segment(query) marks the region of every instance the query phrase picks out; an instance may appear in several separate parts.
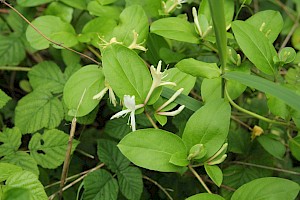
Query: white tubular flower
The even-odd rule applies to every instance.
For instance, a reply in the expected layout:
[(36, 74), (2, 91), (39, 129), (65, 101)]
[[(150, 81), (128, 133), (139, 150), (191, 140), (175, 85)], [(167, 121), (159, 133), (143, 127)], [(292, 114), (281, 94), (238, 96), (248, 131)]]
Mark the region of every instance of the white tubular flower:
[(148, 93), (145, 101), (144, 104), (146, 104), (150, 98), (151, 94), (153, 93), (154, 89), (160, 86), (169, 85), (177, 86), (176, 85), (176, 83), (172, 82), (165, 81), (161, 81), (168, 75), (164, 72), (166, 71), (162, 72), (161, 73), (161, 69), (162, 61), (159, 61), (159, 62), (156, 69), (155, 68), (152, 64), (150, 68), (150, 69), (153, 80), (151, 87)]
[(176, 8), (179, 9), (182, 7), (182, 3), (186, 3), (188, 1), (186, 0), (168, 0), (167, 2), (163, 1), (162, 2), (162, 6), (165, 14), (168, 14), (174, 11)]
[(108, 83), (108, 82), (105, 81), (105, 88), (103, 89), (97, 94), (93, 96), (93, 99), (97, 100), (101, 100), (106, 93), (108, 90), (109, 92), (109, 98), (111, 103), (115, 106), (116, 106), (116, 99), (113, 91), (111, 87)]
[(101, 41), (101, 43), (97, 44), (104, 49), (110, 45), (115, 43), (118, 44), (122, 44), (122, 42), (118, 42), (116, 37), (110, 38), (112, 39), (108, 42), (104, 39), (105, 38), (98, 35), (98, 37)]
[(133, 31), (133, 39), (132, 43), (127, 47), (130, 49), (137, 49), (143, 51), (147, 51), (147, 49), (141, 45), (144, 43), (137, 44), (138, 34), (134, 29)]
[(184, 89), (185, 88), (181, 88), (175, 92), (172, 97), (157, 109), (156, 112), (158, 112), (167, 106), (171, 103), (181, 94)]
[(178, 109), (174, 111), (162, 112), (157, 112), (158, 115), (170, 116), (174, 116), (179, 114), (185, 107), (185, 105), (181, 105)]
[(203, 34), (201, 29), (200, 26), (199, 22), (198, 17), (197, 11), (195, 7), (193, 7), (192, 10), (192, 14), (194, 19), (194, 23), (198, 32), (199, 32), (199, 35), (202, 36)]
[(113, 119), (126, 116), (129, 112), (130, 114), (128, 121), (128, 124), (130, 121), (130, 124), (133, 132), (134, 131), (136, 130), (135, 115), (135, 110), (136, 110), (143, 107), (145, 105), (143, 104), (135, 105), (135, 96), (125, 95), (124, 96), (124, 105), (127, 109), (121, 111), (112, 116), (110, 119)]

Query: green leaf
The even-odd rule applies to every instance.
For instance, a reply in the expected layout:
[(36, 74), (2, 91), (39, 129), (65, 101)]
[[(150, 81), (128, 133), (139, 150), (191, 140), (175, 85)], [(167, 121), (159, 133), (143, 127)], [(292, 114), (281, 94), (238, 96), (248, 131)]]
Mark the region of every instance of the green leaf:
[(93, 96), (99, 93), (104, 87), (104, 76), (102, 70), (96, 65), (87, 65), (74, 73), (68, 80), (64, 87), (63, 98), (66, 105), (69, 110), (69, 115), (78, 117), (86, 115), (92, 111), (99, 103), (99, 100), (93, 99)]
[(87, 9), (91, 15), (92, 15), (104, 18), (108, 18), (116, 20), (120, 19), (119, 18), (119, 16), (121, 12), (121, 9), (117, 7), (113, 6), (105, 6), (101, 5), (96, 1), (90, 1), (87, 7)]
[(19, 35), (15, 34), (9, 34), (11, 35), (7, 36), (0, 35), (0, 65), (18, 65), (25, 57), (25, 53), (24, 46), (21, 39)]
[(36, 161), (27, 153), (20, 151), (19, 151), (14, 154), (10, 154), (4, 157), (0, 162), (9, 163), (19, 166), (24, 170), (30, 171), (31, 172), (38, 176), (39, 176), (39, 170)]
[(54, 62), (50, 61), (44, 61), (34, 66), (28, 73), (29, 81), (33, 89), (40, 89), (48, 91), (55, 93), (59, 93), (63, 91), (63, 88), (65, 83), (65, 79), (59, 67)]
[(125, 46), (129, 46), (133, 41), (134, 40), (134, 36), (133, 32), (134, 30), (137, 34), (138, 32), (138, 37), (136, 43), (139, 44), (143, 43), (147, 38), (149, 30), (148, 19), (146, 14), (141, 6), (137, 5), (133, 5), (125, 8), (120, 15), (119, 23), (117, 27), (115, 27), (111, 37), (117, 37), (117, 41), (122, 42)]
[(140, 5), (145, 11), (148, 17), (151, 18), (158, 18), (159, 16), (159, 9), (161, 9), (161, 1), (159, 0), (142, 0), (144, 1), (136, 0), (125, 0), (126, 4), (126, 6), (136, 5)]
[(275, 137), (277, 136), (273, 136), (270, 134), (264, 134), (258, 137), (257, 138), (258, 141), (266, 151), (275, 157), (279, 159), (283, 159), (283, 157), (286, 151), (285, 145), (278, 140), (281, 138), (276, 139)]
[[(195, 100), (195, 99), (190, 97), (186, 95), (180, 94), (175, 100), (174, 102), (179, 103), (177, 104), (186, 105), (184, 106), (192, 111), (195, 111), (199, 109), (203, 104), (199, 101)], [(161, 96), (167, 98), (167, 99), (171, 98), (171, 97), (176, 91), (173, 90), (169, 88), (163, 87), (163, 90)]]
[(47, 9), (45, 11), (44, 15), (51, 15), (56, 16), (60, 18), (65, 22), (66, 22), (70, 23), (72, 19), (73, 12), (73, 8), (70, 7), (58, 2), (52, 2), (52, 3), (48, 5)]
[(234, 21), (232, 24), (232, 29), (234, 33), (236, 39), (239, 45), (243, 52), (248, 58), (258, 69), (267, 74), (272, 75), (275, 73), (274, 65), (273, 61), (273, 57), (277, 55), (275, 49), (267, 38), (263, 35), (264, 34), (251, 25), (246, 22), (240, 21)]
[(60, 1), (67, 5), (78, 9), (85, 10), (87, 6), (86, 1), (80, 0), (58, 0)]
[(134, 95), (135, 97), (136, 104), (143, 103), (147, 95), (152, 83), (152, 80), (148, 69), (144, 62), (134, 51), (127, 48), (121, 45), (115, 44), (106, 48), (103, 53), (103, 72), (107, 81), (119, 98), (122, 99), (124, 95)]
[(118, 0), (97, 0), (101, 5), (105, 5), (113, 3)]
[(256, 30), (258, 30), (262, 32), (269, 40), (272, 44), (275, 41), (281, 31), (283, 27), (283, 20), (281, 15), (279, 11), (269, 10), (264, 10), (266, 11), (262, 11), (258, 12), (246, 20), (246, 22), (250, 24), (256, 28)]
[(216, 63), (208, 63), (193, 59), (194, 58), (189, 58), (187, 59), (181, 60), (180, 62), (175, 65), (181, 71), (196, 77), (211, 78), (215, 78), (220, 76), (221, 74), (221, 72)]
[(227, 61), (227, 39), (225, 15), (225, 9), (224, 11), (225, 4), (227, 7), (226, 14), (229, 14), (227, 18), (230, 19), (227, 21), (231, 21), (234, 11), (234, 5), (233, 1), (227, 1), (226, 5), (224, 2), (226, 1), (221, 1), (209, 0), (209, 3), (210, 11), (213, 23), (214, 30), (216, 38), (216, 44), (218, 49), (218, 53), (220, 57), (222, 67), (225, 68)]
[(11, 98), (12, 97), (10, 97), (4, 92), (0, 89), (0, 109), (4, 107), (6, 104)]
[(299, 162), (300, 160), (300, 137), (299, 135), (289, 140), (289, 147), (292, 154)]
[(17, 172), (22, 171), (22, 168), (16, 165), (8, 163), (0, 163), (0, 172), (1, 170), (0, 177), (0, 182), (5, 181), (8, 177)]
[(189, 163), (188, 159), (187, 161), (187, 156), (186, 152), (176, 152), (176, 153), (172, 155), (169, 162), (175, 165), (184, 167), (188, 165)]
[[(31, 139), (28, 146), (31, 156), (35, 159), (38, 164), (44, 168), (47, 168), (52, 169), (56, 168), (62, 164), (65, 158), (69, 137), (67, 134), (62, 131), (55, 129), (51, 129), (53, 130), (46, 130), (42, 135), (39, 133), (35, 133)], [(72, 148), (72, 152), (74, 151), (79, 142), (74, 139), (73, 138)]]
[(18, 5), (19, 5), (23, 7), (32, 7), (48, 3), (54, 1), (52, 0), (17, 0)]
[(29, 189), (23, 188), (8, 188), (10, 189), (6, 190), (5, 191), (2, 198), (4, 199), (2, 200), (26, 200), (31, 199), (31, 194)]
[(222, 183), (223, 179), (223, 174), (220, 168), (216, 165), (209, 165), (205, 163), (204, 165), (205, 169), (206, 172), (211, 179), (219, 188)]
[(275, 83), (259, 77), (253, 75), (249, 75), (244, 73), (238, 72), (228, 72), (223, 75), (224, 78), (231, 80), (235, 80), (243, 84), (257, 89), (263, 92), (270, 94), (279, 99), (283, 100), (286, 104), (299, 111), (300, 111), (300, 95), (297, 94), (285, 87), (278, 85)]
[(199, 43), (199, 38), (192, 24), (191, 24), (186, 20), (181, 18), (175, 17), (168, 17), (170, 18), (165, 18), (157, 20), (158, 21), (153, 22), (150, 28), (151, 32), (164, 37), (167, 38), (176, 40), (186, 42), (197, 44)]
[[(73, 27), (69, 23), (62, 21), (59, 17), (53, 16), (40, 16), (32, 21), (31, 23), (40, 31), (46, 36), (53, 40), (54, 41), (63, 45), (63, 46), (70, 47), (75, 46), (78, 42), (77, 40), (75, 31)], [(30, 26), (29, 25), (26, 31), (26, 36), (28, 41), (32, 47), (38, 50), (40, 50), (48, 48), (50, 44), (51, 43), (38, 33)], [(55, 45), (54, 46), (54, 47), (58, 48), (62, 48)]]
[(118, 119), (109, 120), (105, 125), (104, 132), (110, 136), (112, 137), (120, 140), (126, 135), (130, 132), (131, 132), (131, 129), (129, 125), (128, 127), (128, 120), (125, 118), (116, 118)]
[(279, 60), (286, 64), (289, 63), (293, 62), (295, 60), (296, 56), (296, 52), (293, 48), (289, 47), (286, 47), (284, 48), (280, 51), (278, 57), (279, 55)]
[(183, 133), (182, 138), (188, 149), (197, 144), (203, 144), (207, 151), (205, 158), (208, 158), (215, 154), (222, 146), (227, 136), (229, 129), (231, 110), (230, 105), (222, 99), (216, 99), (216, 100), (208, 102), (192, 115), (189, 119), (187, 123)]
[(143, 187), (142, 174), (140, 170), (136, 167), (128, 167), (118, 172), (117, 171), (117, 176), (120, 190), (123, 195), (128, 199), (133, 200), (139, 200), (143, 191)]
[(173, 154), (180, 152), (187, 152), (186, 148), (182, 140), (176, 135), (172, 133), (163, 130), (157, 129), (142, 129), (130, 133), (123, 138), (118, 145), (119, 148), (124, 155), (132, 162), (136, 165), (145, 168), (158, 171), (165, 172), (175, 172), (179, 171), (183, 168), (170, 163), (169, 162)]
[(68, 80), (69, 74), (71, 74), (66, 72), (68, 68), (69, 67), (73, 65), (78, 65), (80, 61), (81, 60), (80, 55), (77, 54), (68, 50), (64, 49), (62, 49), (61, 52), (62, 58), (66, 66), (67, 66), (64, 72), (66, 74), (68, 74), (67, 77)]
[(276, 200), (283, 200), (281, 199), (290, 200), (294, 200), (296, 197), (299, 191), (299, 185), (296, 183), (292, 181), (286, 179), (274, 177), (265, 177), (267, 178), (262, 178), (254, 180), (242, 186), (235, 191), (231, 199), (232, 200), (246, 200), (253, 199)]
[(216, 194), (202, 193), (201, 194), (197, 194), (190, 197), (185, 200), (225, 200), (224, 198)]
[(58, 97), (54, 97), (50, 92), (37, 90), (27, 95), (20, 99), (17, 105), (15, 112), (15, 125), (20, 129), (22, 133), (32, 133), (42, 128), (46, 128), (51, 129), (57, 127), (60, 123), (63, 118), (63, 108), (62, 104), (59, 100)]
[(97, 150), (98, 158), (99, 158), (101, 162), (105, 163), (105, 164), (108, 168), (114, 172), (121, 171), (128, 167), (130, 163), (130, 162), (120, 151), (117, 147), (117, 143), (114, 142), (109, 140), (103, 139), (102, 139), (98, 141), (97, 146)]
[(44, 200), (48, 199), (43, 186), (38, 179), (38, 176), (28, 171), (23, 171), (15, 173), (8, 178), (6, 182), (6, 185), (10, 187), (19, 188), (24, 188), (29, 190), (31, 194), (32, 199), (35, 200)]
[(15, 127), (11, 129), (7, 128), (4, 129), (3, 132), (0, 132), (0, 157), (14, 153), (17, 151), (21, 144), (21, 139), (22, 135), (20, 131), (17, 127)]
[(83, 182), (84, 184), (84, 191), (83, 196), (85, 200), (113, 200), (117, 200), (118, 193), (119, 187), (118, 189), (118, 184), (111, 174), (104, 170), (100, 169), (93, 172), (89, 173), (87, 177), (85, 177)]
[(85, 25), (82, 30), (82, 34), (80, 34), (80, 37), (83, 42), (89, 42), (95, 46), (95, 47), (99, 48), (99, 45), (101, 42), (99, 38), (100, 37), (106, 38), (107, 37), (111, 34), (113, 30), (117, 25), (117, 21), (113, 19), (111, 19), (107, 17), (106, 18), (102, 17), (98, 17), (91, 20), (86, 24)]

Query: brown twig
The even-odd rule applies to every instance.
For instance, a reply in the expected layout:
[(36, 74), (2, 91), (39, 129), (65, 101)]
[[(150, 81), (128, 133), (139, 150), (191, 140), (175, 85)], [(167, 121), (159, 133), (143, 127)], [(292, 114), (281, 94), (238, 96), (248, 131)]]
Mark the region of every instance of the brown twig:
[(205, 183), (201, 177), (194, 169), (191, 165), (188, 165), (188, 167), (193, 174), (199, 181), (201, 184), (205, 189), (208, 193), (212, 194), (212, 193)]
[(298, 15), (296, 20), (295, 21), (293, 26), (286, 37), (282, 43), (282, 45), (280, 47), (279, 52), (284, 48), (292, 36), (295, 31), (299, 25), (299, 23), (300, 15)]
[(169, 200), (173, 200), (173, 198), (171, 196), (164, 187), (162, 187), (159, 183), (152, 179), (144, 175), (143, 174), (143, 178), (149, 181), (155, 185), (163, 192), (165, 192), (163, 193), (167, 196)]
[(1, 2), (11, 9), (15, 12), (38, 33), (44, 38), (51, 43), (56, 45), (73, 52), (82, 56), (92, 61), (98, 65), (101, 63), (92, 58), (71, 48), (65, 46), (59, 43), (52, 40), (35, 27), (29, 20), (16, 9), (9, 4), (4, 0), (0, 0), (0, 2)]

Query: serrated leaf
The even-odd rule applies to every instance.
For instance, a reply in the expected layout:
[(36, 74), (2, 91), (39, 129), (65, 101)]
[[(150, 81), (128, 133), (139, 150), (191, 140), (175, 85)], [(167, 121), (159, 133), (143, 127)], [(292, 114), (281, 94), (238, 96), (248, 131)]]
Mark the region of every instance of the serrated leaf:
[(21, 139), (22, 135), (20, 131), (17, 127), (15, 127), (11, 129), (7, 128), (4, 129), (3, 132), (0, 132), (0, 157), (8, 155), (16, 152), (20, 146), (21, 144)]
[(170, 163), (171, 156), (177, 152), (188, 152), (182, 140), (176, 135), (172, 133), (163, 130), (157, 129), (142, 129), (130, 133), (123, 138), (119, 143), (118, 146), (121, 151), (130, 161), (139, 166), (147, 169), (159, 171), (164, 172), (179, 172), (183, 168)]
[(5, 181), (8, 177), (17, 172), (22, 171), (22, 168), (16, 165), (8, 163), (0, 163), (0, 182)]
[(131, 132), (131, 129), (129, 125), (128, 127), (128, 120), (125, 118), (116, 118), (118, 119), (109, 120), (105, 125), (104, 132), (110, 136), (117, 139), (121, 139), (130, 132)]
[(65, 79), (60, 69), (57, 65), (57, 64), (51, 61), (45, 61), (33, 66), (33, 68), (28, 72), (29, 81), (33, 89), (41, 89), (49, 91), (55, 93), (59, 93), (63, 91), (63, 88), (65, 83)]
[(15, 125), (20, 129), (22, 133), (32, 133), (42, 128), (47, 128), (51, 129), (57, 127), (60, 123), (63, 118), (64, 113), (62, 104), (59, 100), (58, 97), (54, 97), (50, 92), (37, 90), (27, 95), (20, 99), (17, 105), (15, 112)]
[(123, 170), (129, 166), (130, 162), (120, 151), (117, 147), (117, 143), (109, 140), (103, 139), (102, 139), (98, 141), (97, 146), (97, 153), (100, 160), (101, 161), (111, 170), (114, 172), (120, 171)]
[(235, 191), (231, 199), (232, 200), (245, 200), (254, 199), (275, 200), (283, 200), (281, 199), (290, 200), (294, 200), (299, 192), (299, 185), (296, 183), (292, 181), (286, 179), (274, 177), (265, 177), (267, 178), (262, 178), (254, 180), (242, 186)]
[(181, 18), (175, 17), (168, 17), (170, 18), (165, 18), (157, 20), (158, 21), (153, 22), (150, 28), (151, 32), (164, 37), (167, 38), (185, 42), (193, 43), (198, 44), (200, 40), (192, 24), (191, 24), (186, 20)]
[(31, 199), (31, 194), (29, 189), (23, 188), (8, 188), (3, 194), (2, 200), (26, 200)]
[(143, 187), (142, 174), (140, 170), (138, 168), (134, 167), (129, 167), (117, 172), (117, 176), (120, 190), (123, 195), (128, 199), (133, 200), (139, 200), (143, 191)]
[(7, 102), (12, 98), (10, 97), (4, 92), (0, 89), (0, 109), (5, 106)]
[(129, 46), (134, 40), (134, 36), (133, 31), (135, 31), (138, 35), (137, 39), (136, 44), (140, 44), (146, 41), (148, 34), (149, 30), (148, 19), (146, 14), (142, 7), (138, 5), (133, 5), (125, 8), (122, 12), (119, 17), (119, 22), (118, 26), (115, 27), (113, 31), (112, 36), (117, 38), (117, 42), (118, 41), (122, 42), (125, 46)]
[(28, 171), (21, 171), (23, 172), (19, 172), (15, 173), (9, 177), (6, 181), (6, 185), (10, 187), (20, 188), (24, 188), (29, 190), (31, 194), (32, 199), (35, 200), (44, 200), (48, 199), (43, 186), (38, 179), (38, 176)]
[(119, 189), (118, 186), (117, 180), (113, 178), (113, 176), (105, 170), (100, 169), (93, 172), (89, 173), (87, 177), (85, 177), (83, 182), (84, 184), (84, 191), (83, 196), (85, 200), (117, 200), (118, 192)]
[(72, 116), (76, 115), (78, 117), (84, 116), (91, 112), (99, 103), (99, 100), (93, 99), (93, 96), (99, 93), (104, 87), (104, 76), (102, 70), (96, 65), (87, 65), (82, 68), (74, 73), (68, 80), (65, 85), (63, 94), (63, 98), (66, 105), (69, 110), (69, 115)]
[(202, 193), (201, 194), (197, 194), (190, 197), (185, 200), (225, 200), (224, 198), (216, 194)]
[(202, 144), (206, 147), (207, 153), (205, 158), (208, 158), (215, 154), (219, 150), (223, 144), (227, 136), (229, 129), (231, 110), (229, 103), (224, 101), (223, 99), (216, 99), (216, 100), (208, 102), (191, 116), (188, 121), (185, 128), (182, 138), (186, 145), (188, 149), (197, 144)]
[(274, 65), (273, 61), (273, 57), (277, 55), (275, 49), (269, 41), (263, 34), (263, 33), (256, 29), (251, 25), (246, 22), (240, 21), (234, 21), (232, 24), (232, 29), (234, 33), (236, 39), (239, 45), (243, 52), (248, 58), (258, 69), (267, 74), (272, 75), (275, 73)]
[(0, 64), (1, 66), (6, 65), (18, 65), (25, 57), (25, 53), (24, 46), (21, 39), (19, 35), (15, 34), (9, 34), (11, 35), (7, 36), (0, 35)]
[(136, 104), (143, 103), (147, 95), (152, 83), (152, 80), (148, 69), (144, 62), (134, 51), (123, 46), (118, 44), (114, 44), (106, 48), (103, 53), (103, 72), (107, 81), (109, 82), (109, 84), (120, 99), (123, 99), (124, 95), (134, 95), (135, 97)]
[(14, 154), (11, 154), (4, 157), (0, 162), (9, 163), (19, 166), (23, 169), (31, 172), (38, 176), (39, 176), (39, 170), (36, 161), (27, 153), (20, 151), (19, 151)]
[[(70, 47), (75, 46), (78, 42), (75, 31), (71, 24), (64, 22), (58, 17), (48, 15), (50, 16), (41, 16), (39, 17), (34, 19), (31, 23), (40, 31), (45, 35), (54, 41), (63, 45), (63, 46)], [(38, 33), (30, 26), (29, 25), (26, 31), (26, 36), (28, 41), (32, 47), (38, 50), (40, 50), (48, 48), (50, 44), (51, 43)], [(54, 45), (54, 47), (58, 48), (62, 48), (61, 47)]]
[(204, 165), (205, 169), (206, 172), (211, 179), (219, 188), (222, 183), (223, 179), (223, 174), (220, 168), (216, 165), (209, 165), (205, 163)]
[[(42, 135), (39, 133), (35, 133), (31, 139), (28, 146), (31, 156), (35, 159), (38, 164), (45, 168), (53, 169), (57, 167), (62, 164), (65, 158), (69, 137), (67, 134), (62, 131), (55, 129), (51, 129), (53, 130), (46, 130)], [(74, 151), (76, 147), (79, 143), (77, 140), (73, 139), (72, 149), (72, 153)]]

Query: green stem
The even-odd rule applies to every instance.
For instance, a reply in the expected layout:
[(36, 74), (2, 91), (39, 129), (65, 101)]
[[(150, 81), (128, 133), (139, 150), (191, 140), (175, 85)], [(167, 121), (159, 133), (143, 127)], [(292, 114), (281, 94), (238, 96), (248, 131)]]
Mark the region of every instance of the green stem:
[(194, 169), (191, 165), (188, 165), (188, 167), (190, 170), (199, 181), (201, 184), (205, 189), (208, 193), (212, 194), (212, 193), (201, 177)]
[(0, 72), (1, 70), (5, 71), (3, 70), (10, 71), (29, 71), (32, 69), (28, 67), (11, 66), (0, 66)]
[(102, 57), (93, 47), (89, 45), (89, 46), (86, 47), (97, 57), (97, 58), (101, 60), (102, 58)]
[(261, 120), (265, 121), (269, 123), (277, 124), (279, 125), (290, 126), (290, 124), (283, 122), (281, 122), (269, 119), (260, 115), (245, 109), (236, 104), (230, 97), (226, 88), (225, 89), (226, 96), (231, 105), (236, 108), (236, 109), (249, 115)]

